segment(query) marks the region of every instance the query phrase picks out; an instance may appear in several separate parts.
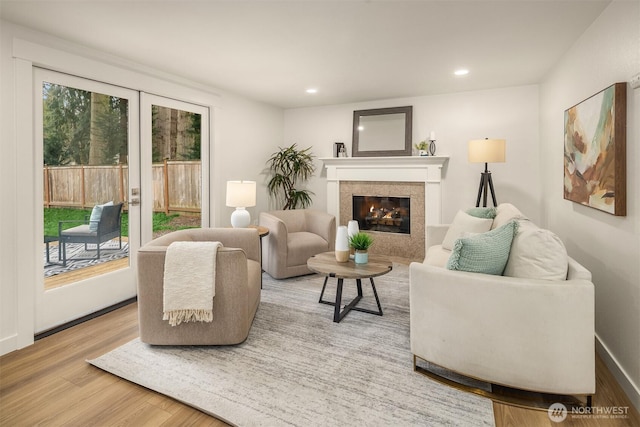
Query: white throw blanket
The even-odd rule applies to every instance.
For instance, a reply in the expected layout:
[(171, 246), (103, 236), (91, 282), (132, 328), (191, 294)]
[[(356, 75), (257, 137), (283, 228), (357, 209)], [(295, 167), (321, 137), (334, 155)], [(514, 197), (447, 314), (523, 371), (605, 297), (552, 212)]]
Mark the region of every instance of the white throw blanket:
[(163, 320), (168, 320), (171, 326), (176, 326), (183, 322), (198, 321), (210, 323), (213, 319), (213, 298), (215, 294), (216, 259), (217, 249), (223, 245), (219, 242), (201, 242), (181, 241), (171, 243), (167, 248), (165, 261), (163, 291)]

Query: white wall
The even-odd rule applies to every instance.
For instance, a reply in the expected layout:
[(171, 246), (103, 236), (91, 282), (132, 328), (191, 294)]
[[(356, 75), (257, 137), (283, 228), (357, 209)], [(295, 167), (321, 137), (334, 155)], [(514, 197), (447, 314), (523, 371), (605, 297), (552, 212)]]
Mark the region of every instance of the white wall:
[[(213, 119), (211, 147), (212, 157), (210, 196), (213, 226), (228, 226), (231, 209), (225, 206), (226, 181), (231, 179), (264, 180), (261, 175), (266, 159), (281, 144), (283, 132), (283, 110), (222, 91), (187, 81), (177, 76), (166, 75), (103, 53), (91, 50), (0, 20), (0, 142), (2, 150), (0, 163), (0, 355), (29, 344), (33, 337), (32, 315), (34, 308), (32, 280), (22, 280), (27, 270), (32, 271), (34, 262), (30, 258), (41, 249), (41, 239), (31, 239), (25, 231), (33, 229), (36, 216), (33, 208), (34, 190), (24, 183), (33, 180), (37, 173), (33, 169), (33, 159), (24, 158), (24, 144), (34, 144), (28, 140), (18, 140), (17, 128), (33, 125), (17, 121), (16, 111), (31, 102), (16, 85), (16, 60), (12, 59), (14, 39), (24, 40), (34, 46), (38, 52), (45, 52), (43, 63), (49, 60), (56, 63), (57, 70), (178, 99), (210, 107)], [(262, 190), (255, 211), (267, 210), (266, 192)], [(28, 64), (25, 73), (31, 73)], [(29, 63), (21, 60), (21, 66)]]
[(616, 82), (625, 82), (640, 71), (640, 1), (614, 1), (580, 38), (545, 80), (541, 86), (541, 140), (543, 164), (542, 193), (546, 220), (550, 228), (561, 236), (570, 254), (592, 271), (596, 294), (596, 329), (599, 351), (636, 406), (640, 409), (640, 202), (638, 198), (640, 192), (640, 89), (627, 89), (627, 217), (616, 217), (563, 199), (563, 112), (568, 108)]
[[(405, 106), (413, 106), (413, 143), (428, 139), (431, 130), (436, 132), (437, 155), (450, 155), (443, 182), (443, 222), (451, 221), (457, 210), (475, 205), (480, 176), (485, 165), (469, 163), (467, 159), (467, 144), (470, 139), (493, 138), (505, 138), (507, 142), (507, 162), (489, 165), (493, 178), (498, 203), (509, 202), (515, 204), (534, 221), (539, 222), (541, 218), (539, 177), (540, 173), (539, 148), (538, 86), (517, 87), (439, 95), (375, 101), (371, 102), (285, 110), (285, 122), (284, 139), (287, 144), (295, 142), (302, 147), (313, 146), (313, 153), (318, 157), (332, 157), (333, 142), (344, 142), (351, 156), (353, 110)], [(322, 162), (318, 160), (316, 177), (308, 186), (317, 194), (314, 198), (314, 208), (326, 209), (326, 172), (322, 170)]]

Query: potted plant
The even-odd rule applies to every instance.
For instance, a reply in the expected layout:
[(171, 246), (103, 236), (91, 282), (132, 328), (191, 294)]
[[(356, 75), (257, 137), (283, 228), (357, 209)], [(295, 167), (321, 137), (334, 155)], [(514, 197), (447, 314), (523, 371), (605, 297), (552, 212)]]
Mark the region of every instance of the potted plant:
[(284, 199), (284, 205), (282, 209), (288, 209), (305, 208), (311, 205), (313, 192), (296, 188), (297, 181), (305, 181), (311, 177), (315, 170), (313, 162), (313, 155), (309, 154), (310, 147), (303, 149), (298, 149), (295, 143), (290, 146), (283, 148), (279, 147), (279, 151), (273, 153), (268, 162), (269, 169), (271, 177), (267, 185), (269, 194), (277, 200)]
[(418, 143), (419, 144), (414, 144), (415, 148), (419, 151), (419, 155), (422, 156), (428, 156), (429, 143), (425, 140)]
[(368, 251), (369, 247), (373, 244), (373, 238), (368, 234), (363, 232), (359, 232), (349, 237), (349, 242), (350, 246), (354, 248), (355, 252), (355, 264), (366, 264), (368, 261)]

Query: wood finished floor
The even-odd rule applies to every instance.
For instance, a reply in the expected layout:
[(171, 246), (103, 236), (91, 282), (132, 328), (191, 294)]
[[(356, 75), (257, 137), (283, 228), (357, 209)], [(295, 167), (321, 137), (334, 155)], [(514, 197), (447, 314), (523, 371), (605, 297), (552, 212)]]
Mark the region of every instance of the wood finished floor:
[[(107, 373), (88, 364), (86, 360), (99, 356), (137, 337), (137, 304), (133, 303), (119, 309), (42, 339), (29, 347), (0, 357), (0, 426), (31, 426), (35, 425), (60, 426), (226, 426), (227, 424), (179, 402)], [(494, 403), (495, 426), (569, 426), (573, 427), (608, 426), (640, 426), (640, 417), (599, 357), (596, 364), (597, 391), (592, 404), (602, 407), (629, 407), (628, 419), (567, 418), (562, 424), (551, 422), (546, 411), (535, 410)]]

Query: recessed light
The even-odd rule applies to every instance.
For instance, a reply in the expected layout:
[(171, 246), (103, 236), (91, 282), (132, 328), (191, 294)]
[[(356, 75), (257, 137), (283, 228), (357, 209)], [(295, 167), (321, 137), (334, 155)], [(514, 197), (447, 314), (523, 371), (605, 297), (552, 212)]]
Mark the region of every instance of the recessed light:
[(317, 93), (317, 89), (315, 88), (308, 88), (310, 89), (306, 89), (306, 93), (313, 94)]
[(454, 74), (457, 76), (461, 76), (466, 75), (470, 72), (469, 71), (468, 69), (459, 69), (454, 72)]

